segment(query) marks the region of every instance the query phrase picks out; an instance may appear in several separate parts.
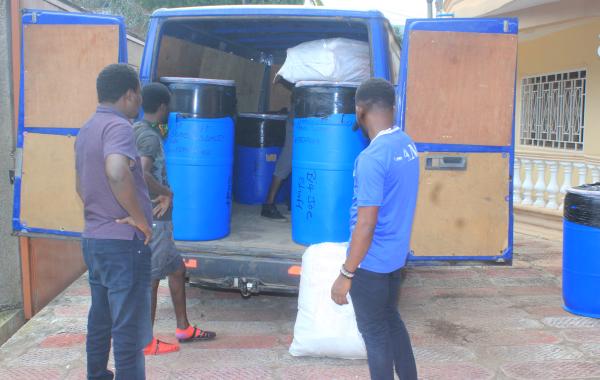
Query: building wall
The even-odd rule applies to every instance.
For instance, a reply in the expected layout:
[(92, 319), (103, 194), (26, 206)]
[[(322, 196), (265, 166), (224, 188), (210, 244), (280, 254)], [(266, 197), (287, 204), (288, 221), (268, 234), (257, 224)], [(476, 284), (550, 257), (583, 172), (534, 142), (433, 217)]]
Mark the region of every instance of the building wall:
[(20, 269), (18, 245), (18, 240), (9, 234), (12, 230), (12, 221), (13, 189), (7, 173), (14, 168), (14, 143), (12, 105), (12, 98), (11, 43), (9, 1), (0, 0), (0, 111), (0, 161), (0, 208), (0, 312), (12, 308), (18, 308), (22, 307), (20, 284)]
[(0, 0), (0, 139), (0, 346), (24, 323), (21, 284), (21, 275), (19, 253), (19, 243), (16, 237), (11, 236), (12, 224), (13, 187), (9, 179), (8, 172), (14, 168), (14, 140), (13, 125), (14, 119), (12, 97), (12, 68), (11, 64), (12, 58), (11, 52), (12, 40), (10, 16), (11, 12), (10, 2), (6, 0)]
[[(529, 29), (521, 32), (519, 44), (518, 71), (517, 81), (516, 130), (517, 141), (519, 140), (520, 129), (521, 91), (520, 85), (522, 78), (541, 74), (586, 69), (587, 73), (585, 118), (584, 122), (585, 130), (583, 155), (600, 158), (600, 58), (597, 52), (600, 45), (600, 17), (575, 22), (567, 22), (555, 25)], [(554, 150), (518, 146), (516, 149), (550, 151)]]

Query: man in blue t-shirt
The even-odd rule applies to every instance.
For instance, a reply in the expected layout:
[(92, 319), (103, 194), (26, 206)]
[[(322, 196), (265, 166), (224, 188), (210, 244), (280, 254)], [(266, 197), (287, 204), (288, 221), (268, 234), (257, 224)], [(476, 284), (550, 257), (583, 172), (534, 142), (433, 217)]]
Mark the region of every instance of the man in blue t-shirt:
[(356, 159), (354, 173), (354, 193), (351, 211), (351, 239), (347, 258), (340, 271), (340, 275), (332, 287), (332, 298), (338, 305), (347, 304), (347, 293), (351, 295), (359, 329), (365, 341), (371, 378), (378, 380), (394, 379), (394, 368), (399, 377), (404, 380), (417, 379), (417, 370), (408, 332), (398, 312), (398, 301), (401, 269), (406, 263), (416, 202), (419, 177), (419, 161), (416, 148), (410, 137), (394, 125), (395, 97), (394, 86), (382, 79), (371, 79), (361, 84), (356, 93), (356, 108), (357, 124), (372, 142)]

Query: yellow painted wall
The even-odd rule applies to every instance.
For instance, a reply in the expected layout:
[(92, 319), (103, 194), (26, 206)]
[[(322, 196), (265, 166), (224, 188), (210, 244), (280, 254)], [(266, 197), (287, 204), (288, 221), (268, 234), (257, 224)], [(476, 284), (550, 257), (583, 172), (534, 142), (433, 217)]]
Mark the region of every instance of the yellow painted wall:
[(600, 157), (600, 57), (596, 54), (600, 43), (600, 17), (580, 21), (578, 25), (568, 26), (558, 24), (550, 28), (546, 26), (543, 30), (526, 30), (522, 32), (519, 44), (516, 120), (516, 127), (517, 151), (520, 148), (529, 150), (531, 147), (519, 147), (521, 98), (520, 85), (523, 77), (549, 73), (586, 69), (587, 73), (584, 144), (584, 155)]

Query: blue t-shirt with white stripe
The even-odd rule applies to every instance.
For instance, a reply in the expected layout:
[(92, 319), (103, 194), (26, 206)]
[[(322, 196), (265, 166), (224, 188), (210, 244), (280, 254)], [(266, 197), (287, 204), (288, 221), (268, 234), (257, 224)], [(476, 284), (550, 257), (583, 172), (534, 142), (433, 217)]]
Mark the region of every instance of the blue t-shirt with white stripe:
[(351, 210), (350, 229), (352, 233), (356, 225), (359, 207), (379, 206), (378, 218), (372, 242), (367, 254), (359, 267), (366, 270), (379, 273), (390, 273), (404, 266), (410, 249), (410, 240), (417, 197), (419, 177), (419, 162), (417, 150), (411, 138), (397, 127), (380, 132), (373, 140), (368, 147), (360, 153), (355, 162), (354, 169), (354, 192)]

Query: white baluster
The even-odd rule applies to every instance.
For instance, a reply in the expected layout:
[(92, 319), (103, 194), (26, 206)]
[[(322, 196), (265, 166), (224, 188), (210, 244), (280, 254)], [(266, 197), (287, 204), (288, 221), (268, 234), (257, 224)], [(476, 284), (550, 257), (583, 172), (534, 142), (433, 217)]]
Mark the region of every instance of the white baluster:
[(592, 183), (595, 183), (600, 182), (600, 171), (597, 165), (589, 164), (586, 166), (591, 173), (592, 181)]
[(522, 205), (533, 205), (532, 194), (533, 187), (532, 174), (532, 169), (531, 160), (527, 159), (521, 159), (522, 164), (525, 172), (525, 178), (522, 185), (523, 193)]
[(564, 197), (566, 194), (567, 190), (571, 187), (572, 183), (572, 164), (569, 162), (560, 162), (560, 165), (563, 169), (563, 184), (562, 184), (560, 189), (561, 197), (561, 203), (560, 208), (563, 208)]
[(557, 196), (560, 189), (559, 189), (557, 177), (558, 165), (556, 161), (546, 161), (546, 164), (550, 172), (550, 178), (548, 186), (546, 190), (548, 197), (548, 201), (546, 204), (546, 208), (553, 209), (553, 210), (558, 209)]
[(578, 186), (585, 184), (587, 181), (587, 169), (585, 164), (583, 163), (575, 163), (574, 166), (577, 169), (578, 173)]
[(515, 158), (514, 164), (513, 185), (513, 204), (520, 204), (522, 200), (521, 195), (521, 187), (522, 185), (520, 173), (521, 163), (519, 158)]
[(544, 161), (540, 160), (533, 160), (536, 168), (537, 180), (534, 188), (535, 192), (535, 199), (534, 206), (539, 207), (545, 207), (545, 199), (544, 197), (546, 188), (545, 177), (545, 168)]

